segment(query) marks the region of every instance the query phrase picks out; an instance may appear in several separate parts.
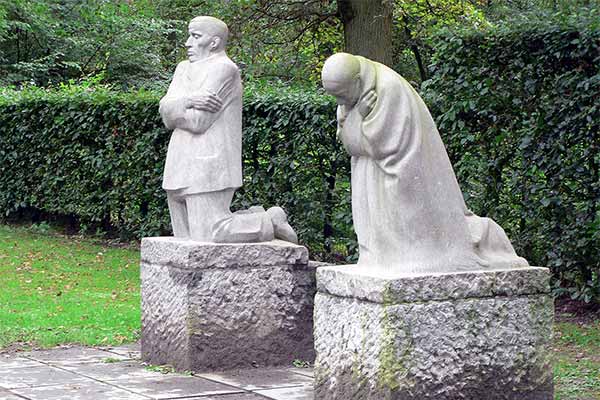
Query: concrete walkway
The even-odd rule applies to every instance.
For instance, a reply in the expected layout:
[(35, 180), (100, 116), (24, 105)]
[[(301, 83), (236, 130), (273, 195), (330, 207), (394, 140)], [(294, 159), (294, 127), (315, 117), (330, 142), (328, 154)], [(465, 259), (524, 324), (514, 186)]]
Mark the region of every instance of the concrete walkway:
[(28, 399), (33, 400), (97, 400), (188, 399), (211, 400), (256, 400), (263, 399), (286, 400), (308, 400), (313, 398), (313, 370), (306, 368), (259, 368), (218, 373), (199, 373), (194, 375), (169, 372), (164, 374), (156, 367), (144, 366), (139, 359), (139, 345), (130, 345), (111, 348), (93, 348), (75, 347), (17, 353), (9, 355), (0, 355), (0, 400)]

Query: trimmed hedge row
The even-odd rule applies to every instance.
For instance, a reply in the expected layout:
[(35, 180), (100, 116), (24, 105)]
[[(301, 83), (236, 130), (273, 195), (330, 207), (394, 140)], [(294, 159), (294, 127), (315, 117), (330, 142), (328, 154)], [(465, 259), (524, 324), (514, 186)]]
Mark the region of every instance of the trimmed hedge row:
[(567, 292), (575, 298), (600, 301), (600, 13), (592, 10), (587, 17), (564, 19), (549, 18), (542, 22), (523, 21), (478, 32), (448, 32), (437, 38), (433, 78), (424, 86), (424, 97), (438, 116), (437, 121), (468, 202), (475, 212), (492, 217), (504, 227), (519, 253), (527, 257), (531, 264), (552, 267), (558, 294)]
[[(161, 187), (162, 171), (170, 133), (164, 129), (158, 111), (159, 94), (151, 92), (117, 93), (101, 90), (87, 91), (75, 88), (60, 91), (28, 90), (21, 92), (4, 92), (0, 102), (0, 209), (7, 215), (31, 208), (55, 215), (71, 215), (84, 227), (93, 227), (127, 238), (166, 234), (170, 227), (166, 197)], [(244, 105), (244, 187), (235, 195), (234, 208), (244, 208), (254, 204), (281, 205), (287, 209), (302, 241), (318, 254), (350, 254), (354, 246), (349, 198), (349, 161), (335, 137), (335, 105), (329, 98), (313, 93), (282, 88), (257, 90), (251, 88), (246, 91)]]

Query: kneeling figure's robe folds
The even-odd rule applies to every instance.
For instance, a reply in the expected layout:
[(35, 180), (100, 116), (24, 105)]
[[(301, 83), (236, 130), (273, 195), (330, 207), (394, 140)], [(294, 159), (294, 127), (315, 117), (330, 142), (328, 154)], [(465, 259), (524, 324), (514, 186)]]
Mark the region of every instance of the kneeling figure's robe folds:
[(491, 219), (476, 216), (467, 209), (446, 151), (434, 122), (425, 104), (408, 82), (388, 67), (358, 56), (361, 66), (362, 98), (374, 89), (378, 99), (371, 112), (363, 119), (357, 107), (338, 106), (338, 134), (345, 148), (352, 157), (352, 212), (359, 245), (359, 263), (407, 273), (420, 273), (509, 268), (527, 266), (527, 261), (516, 254), (503, 229)]

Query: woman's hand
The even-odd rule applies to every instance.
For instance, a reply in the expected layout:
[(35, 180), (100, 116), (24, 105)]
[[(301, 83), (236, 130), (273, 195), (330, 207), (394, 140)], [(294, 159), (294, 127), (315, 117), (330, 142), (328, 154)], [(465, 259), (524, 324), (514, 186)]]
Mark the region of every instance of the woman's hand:
[(362, 99), (359, 100), (358, 109), (359, 112), (362, 117), (365, 118), (369, 115), (375, 106), (377, 99), (377, 94), (374, 90), (370, 90)]

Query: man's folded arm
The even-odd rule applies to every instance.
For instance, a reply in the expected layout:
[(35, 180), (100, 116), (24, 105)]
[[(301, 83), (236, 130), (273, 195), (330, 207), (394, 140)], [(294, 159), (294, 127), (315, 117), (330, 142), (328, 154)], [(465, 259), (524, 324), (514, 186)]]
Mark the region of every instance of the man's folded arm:
[(177, 67), (167, 93), (160, 101), (159, 106), (159, 111), (166, 127), (172, 130), (180, 127), (185, 124), (187, 104), (186, 97), (186, 91), (184, 87), (185, 73), (185, 68), (182, 62)]
[(166, 127), (171, 130), (178, 128), (182, 128), (186, 123), (186, 102), (184, 97), (165, 97), (160, 101), (159, 110)]
[(220, 117), (224, 108), (230, 103), (233, 92), (233, 87), (239, 79), (239, 73), (235, 67), (216, 65), (214, 68), (215, 70), (210, 79), (200, 90), (204, 94), (212, 93), (219, 97), (222, 103), (220, 110), (216, 112), (204, 111), (206, 110), (189, 109), (186, 111), (187, 123), (191, 132), (198, 133), (203, 133), (210, 128), (215, 121)]

